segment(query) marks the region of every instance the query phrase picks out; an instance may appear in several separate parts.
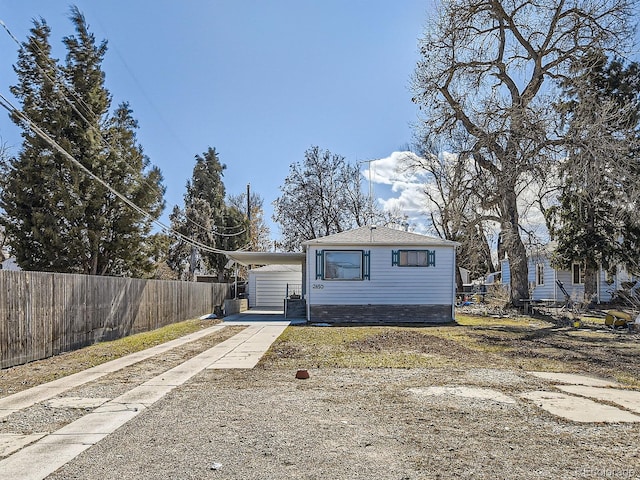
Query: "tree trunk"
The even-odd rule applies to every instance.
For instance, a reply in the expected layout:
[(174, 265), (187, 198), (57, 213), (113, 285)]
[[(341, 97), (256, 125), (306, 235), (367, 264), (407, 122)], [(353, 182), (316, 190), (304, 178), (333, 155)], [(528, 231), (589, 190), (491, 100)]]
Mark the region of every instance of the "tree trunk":
[(598, 269), (586, 267), (584, 275), (584, 298), (585, 302), (590, 303), (597, 300), (597, 283)]
[(191, 250), (189, 268), (188, 277), (187, 281), (193, 281), (195, 278), (195, 273), (197, 266), (197, 251), (195, 246), (191, 246)]
[(501, 234), (505, 252), (509, 258), (510, 274), (510, 301), (513, 306), (522, 306), (522, 299), (529, 298), (528, 271), (527, 256), (525, 247), (520, 236), (519, 227), (519, 217), (517, 209), (517, 197), (514, 191), (504, 192), (502, 203), (502, 211)]
[(456, 288), (458, 292), (463, 292), (463, 283), (462, 276), (460, 270), (460, 269), (457, 265), (457, 261), (456, 263), (455, 272)]

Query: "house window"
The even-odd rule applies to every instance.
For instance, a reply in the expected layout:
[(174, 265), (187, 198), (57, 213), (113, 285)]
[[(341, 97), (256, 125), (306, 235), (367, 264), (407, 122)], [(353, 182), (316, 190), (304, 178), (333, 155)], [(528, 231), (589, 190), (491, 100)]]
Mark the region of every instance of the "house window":
[(544, 285), (544, 264), (537, 264), (536, 267), (536, 285), (540, 285), (538, 286)]
[(580, 263), (573, 263), (572, 268), (572, 283), (575, 284), (584, 284), (584, 273), (583, 268), (582, 268)]
[(422, 267), (435, 266), (435, 251), (425, 250), (397, 250), (392, 252), (392, 266), (409, 267)]
[(357, 280), (370, 279), (370, 252), (366, 252), (358, 250), (354, 251), (346, 250), (324, 250), (316, 252), (316, 278), (326, 280)]

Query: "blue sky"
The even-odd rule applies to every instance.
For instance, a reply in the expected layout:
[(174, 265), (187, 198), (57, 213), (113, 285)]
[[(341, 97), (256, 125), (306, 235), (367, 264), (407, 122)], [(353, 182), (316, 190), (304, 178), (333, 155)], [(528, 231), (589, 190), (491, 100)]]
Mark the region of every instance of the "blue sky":
[[(428, 17), (431, 0), (281, 0), (97, 1), (74, 1), (84, 14), (97, 40), (108, 39), (109, 49), (103, 64), (107, 87), (113, 95), (113, 106), (127, 100), (140, 124), (139, 139), (152, 163), (161, 168), (165, 178), (167, 207), (163, 221), (173, 205), (181, 205), (186, 182), (191, 176), (195, 156), (214, 146), (227, 167), (223, 178), (228, 194), (244, 193), (247, 184), (264, 199), (266, 219), (271, 223), (272, 207), (292, 163), (303, 160), (305, 150), (314, 145), (343, 156), (351, 162), (389, 158), (412, 141), (412, 126), (418, 111), (411, 102), (410, 77), (418, 60), (417, 43)], [(0, 18), (20, 41), (26, 40), (33, 18), (43, 17), (51, 27), (55, 57), (65, 58), (61, 38), (74, 32), (68, 17), (70, 3), (56, 0), (0, 0)], [(16, 82), (12, 67), (17, 57), (17, 44), (2, 30), (0, 34), (0, 94), (9, 95), (9, 86)], [(2, 111), (0, 115), (0, 137), (15, 153), (20, 147), (19, 131)], [(382, 180), (375, 193), (388, 198), (394, 195)], [(273, 239), (279, 236), (278, 228), (271, 224)]]

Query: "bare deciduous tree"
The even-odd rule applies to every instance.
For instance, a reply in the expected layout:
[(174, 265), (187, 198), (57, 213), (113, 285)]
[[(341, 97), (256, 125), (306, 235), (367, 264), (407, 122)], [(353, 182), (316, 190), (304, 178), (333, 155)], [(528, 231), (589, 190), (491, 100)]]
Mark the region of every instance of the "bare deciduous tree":
[(299, 250), (303, 241), (337, 233), (356, 226), (362, 226), (371, 221), (371, 204), (361, 190), (361, 175), (357, 167), (347, 163), (344, 158), (327, 150), (323, 151), (315, 146), (305, 152), (304, 163), (295, 163), (290, 166), (290, 172), (281, 188), (282, 194), (274, 203), (275, 211), (272, 219), (281, 225), (283, 233), (282, 248), (288, 251)]
[(429, 24), (420, 43), (420, 58), (413, 79), (414, 100), (424, 113), (420, 137), (451, 137), (458, 128), (463, 127), (473, 140), (468, 152), (475, 164), (484, 208), (493, 210), (500, 220), (501, 236), (510, 261), (511, 277), (511, 300), (515, 305), (528, 296), (526, 251), (521, 236), (517, 194), (526, 175), (543, 178), (548, 169), (544, 167), (544, 160), (554, 157), (563, 140), (558, 132), (553, 104), (554, 93), (546, 86), (570, 75), (570, 65), (593, 49), (614, 50), (627, 42), (634, 35), (630, 23), (633, 0), (463, 0), (452, 0), (441, 3), (438, 13)]
[[(457, 265), (470, 271), (475, 279), (495, 270), (487, 237), (487, 221), (496, 221), (494, 217), (483, 214), (480, 199), (476, 194), (477, 190), (474, 186), (473, 163), (469, 157), (461, 159), (458, 155), (444, 152), (437, 153), (437, 149), (430, 148), (419, 155), (406, 155), (399, 166), (403, 170), (411, 172), (423, 172), (426, 176), (422, 192), (426, 198), (431, 226), (439, 237), (461, 243), (456, 255)], [(462, 291), (462, 278), (458, 269), (456, 278), (458, 289)]]
[[(249, 206), (250, 210), (249, 235), (249, 242), (246, 248), (249, 251), (269, 251), (271, 247), (270, 230), (264, 219), (264, 212), (263, 208), (264, 202), (263, 198), (257, 193), (251, 192)], [(228, 203), (239, 211), (243, 212), (247, 212), (247, 193), (229, 196)]]

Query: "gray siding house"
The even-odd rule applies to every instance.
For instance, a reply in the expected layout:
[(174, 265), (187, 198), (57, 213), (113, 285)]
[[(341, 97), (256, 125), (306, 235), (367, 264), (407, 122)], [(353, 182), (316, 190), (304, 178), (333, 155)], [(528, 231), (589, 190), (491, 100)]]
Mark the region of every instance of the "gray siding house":
[(306, 253), (305, 294), (308, 321), (338, 324), (417, 324), (450, 322), (454, 320), (455, 290), (455, 251), (458, 243), (427, 236), (383, 227), (371, 227), (367, 226), (304, 242), (303, 246)]
[[(551, 264), (551, 257), (556, 244), (552, 242), (542, 247), (532, 249), (528, 255), (528, 276), (529, 288), (532, 300), (563, 302), (566, 298), (557, 282), (562, 285), (573, 301), (584, 301), (584, 271), (580, 263), (575, 262), (570, 270), (556, 269)], [(622, 282), (632, 281), (632, 276), (619, 267), (614, 275), (610, 275), (601, 268), (597, 277), (597, 289), (595, 301), (598, 303), (611, 301), (614, 292), (622, 287)], [(510, 281), (509, 260), (504, 258), (501, 262), (502, 278), (502, 283), (508, 285)]]

